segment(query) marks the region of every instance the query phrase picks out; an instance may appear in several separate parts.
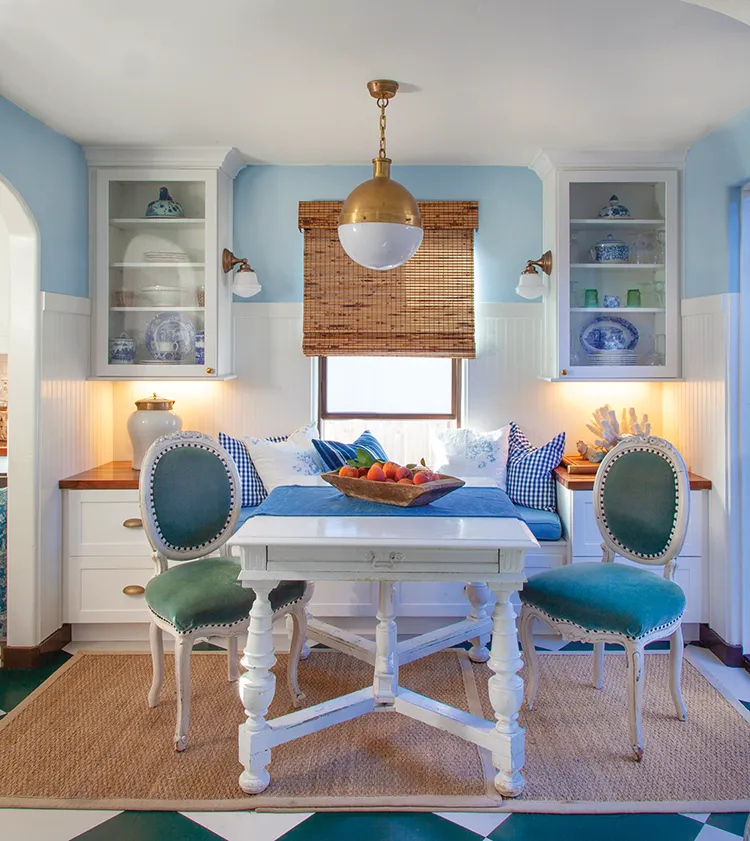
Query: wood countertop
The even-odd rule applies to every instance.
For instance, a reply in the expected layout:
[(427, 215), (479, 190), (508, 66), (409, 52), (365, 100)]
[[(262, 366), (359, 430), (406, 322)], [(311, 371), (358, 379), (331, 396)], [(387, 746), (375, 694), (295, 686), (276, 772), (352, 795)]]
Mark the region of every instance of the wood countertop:
[[(130, 461), (114, 461), (63, 479), (59, 481), (59, 487), (63, 489), (84, 490), (119, 489), (138, 489), (140, 472), (132, 470)], [(554, 470), (555, 479), (562, 485), (572, 490), (593, 490), (595, 475), (570, 474), (561, 466)], [(712, 488), (711, 481), (690, 472), (690, 490), (707, 490)]]
[(119, 489), (138, 489), (140, 472), (132, 469), (130, 461), (114, 461), (105, 464), (66, 478), (59, 481), (59, 488), (64, 489), (82, 490)]
[[(595, 475), (577, 474), (571, 474), (562, 465), (555, 469), (554, 474), (555, 478), (562, 486), (575, 491), (588, 490), (592, 490), (594, 486)], [(693, 473), (689, 473), (691, 490), (709, 490), (712, 486), (711, 481)]]

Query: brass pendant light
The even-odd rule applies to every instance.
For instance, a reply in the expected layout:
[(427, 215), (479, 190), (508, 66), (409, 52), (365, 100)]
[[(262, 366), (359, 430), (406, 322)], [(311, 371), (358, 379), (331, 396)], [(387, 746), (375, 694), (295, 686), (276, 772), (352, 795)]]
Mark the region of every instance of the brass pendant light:
[(367, 88), (380, 107), (380, 146), (378, 156), (373, 159), (373, 178), (361, 184), (352, 191), (343, 204), (338, 223), (339, 239), (346, 253), (357, 263), (371, 269), (386, 270), (402, 265), (416, 253), (423, 239), (423, 226), (417, 202), (407, 189), (390, 177), (391, 160), (386, 155), (385, 133), (386, 129), (386, 107), (398, 90), (398, 83), (391, 80), (375, 80), (368, 83)]

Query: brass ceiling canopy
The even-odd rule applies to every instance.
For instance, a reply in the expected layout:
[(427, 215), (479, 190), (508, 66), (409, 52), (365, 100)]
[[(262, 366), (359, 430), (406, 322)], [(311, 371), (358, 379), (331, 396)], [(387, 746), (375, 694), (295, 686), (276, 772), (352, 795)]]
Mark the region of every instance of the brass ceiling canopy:
[(373, 178), (361, 184), (352, 191), (343, 204), (339, 219), (339, 226), (368, 222), (389, 223), (423, 228), (420, 212), (416, 201), (406, 188), (391, 179), (390, 174), (391, 159), (387, 157), (385, 140), (386, 122), (385, 110), (390, 100), (395, 96), (398, 89), (398, 83), (392, 80), (372, 80), (367, 85), (370, 95), (376, 99), (380, 108), (380, 146), (378, 156), (373, 159)]

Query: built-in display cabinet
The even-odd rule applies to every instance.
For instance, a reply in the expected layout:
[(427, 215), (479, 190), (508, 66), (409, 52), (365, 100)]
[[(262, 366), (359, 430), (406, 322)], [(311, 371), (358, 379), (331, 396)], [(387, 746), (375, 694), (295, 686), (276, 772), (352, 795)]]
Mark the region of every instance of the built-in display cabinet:
[(232, 247), (233, 178), (244, 163), (237, 152), (211, 149), (155, 150), (109, 149), (87, 149), (90, 172), (93, 319), (92, 324), (92, 376), (105, 379), (226, 379), (233, 375), (230, 277), (221, 268), (221, 250)]
[(544, 249), (552, 251), (553, 267), (544, 298), (546, 344), (542, 377), (553, 380), (624, 380), (671, 379), (680, 377), (679, 317), (680, 273), (679, 169), (638, 166), (631, 156), (627, 166), (593, 160), (588, 168), (583, 157), (572, 163), (561, 156), (542, 155), (533, 166), (543, 179), (544, 211)]

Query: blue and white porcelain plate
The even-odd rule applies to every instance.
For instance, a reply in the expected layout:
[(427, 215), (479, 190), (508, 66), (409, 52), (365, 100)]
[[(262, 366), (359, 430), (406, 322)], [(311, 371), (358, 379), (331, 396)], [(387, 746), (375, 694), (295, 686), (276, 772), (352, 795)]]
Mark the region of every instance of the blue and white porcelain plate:
[(192, 321), (183, 313), (166, 311), (158, 314), (148, 325), (145, 332), (145, 340), (147, 348), (154, 360), (166, 362), (178, 361), (187, 358), (193, 352), (195, 345), (195, 327)]
[(613, 316), (601, 316), (594, 319), (582, 328), (580, 335), (580, 342), (586, 352), (590, 354), (601, 351), (624, 350), (631, 350), (635, 348), (639, 339), (639, 334), (636, 326), (624, 318)]

